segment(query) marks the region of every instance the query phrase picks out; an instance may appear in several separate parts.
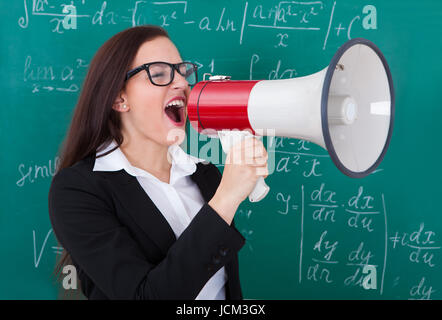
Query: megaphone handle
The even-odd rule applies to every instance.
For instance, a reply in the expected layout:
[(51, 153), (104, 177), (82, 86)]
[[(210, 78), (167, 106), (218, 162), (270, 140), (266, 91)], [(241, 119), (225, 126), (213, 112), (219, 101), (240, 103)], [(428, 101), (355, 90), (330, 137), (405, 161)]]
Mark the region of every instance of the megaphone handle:
[(263, 177), (259, 177), (254, 188), (248, 197), (250, 202), (257, 202), (261, 200), (266, 196), (270, 189), (270, 188), (265, 182)]
[[(253, 137), (253, 135), (246, 131), (219, 131), (218, 135), (220, 139), (223, 150), (227, 154), (231, 147), (239, 141), (248, 137)], [(261, 200), (266, 196), (270, 189), (270, 188), (265, 182), (264, 177), (259, 177), (256, 183), (254, 188), (248, 197), (250, 202), (257, 202)]]

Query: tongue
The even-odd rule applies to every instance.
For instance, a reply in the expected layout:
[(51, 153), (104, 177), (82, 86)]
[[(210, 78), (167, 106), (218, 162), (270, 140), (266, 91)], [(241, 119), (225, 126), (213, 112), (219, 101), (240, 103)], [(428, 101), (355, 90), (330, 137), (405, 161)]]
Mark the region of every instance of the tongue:
[(166, 115), (173, 121), (177, 123), (181, 121), (180, 116), (179, 109), (174, 107), (169, 107), (165, 109), (165, 111)]

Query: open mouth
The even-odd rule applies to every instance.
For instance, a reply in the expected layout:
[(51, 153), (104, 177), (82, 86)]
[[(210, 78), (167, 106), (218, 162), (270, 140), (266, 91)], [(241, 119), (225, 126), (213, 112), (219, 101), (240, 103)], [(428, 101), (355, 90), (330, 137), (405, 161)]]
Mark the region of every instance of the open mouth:
[(164, 110), (169, 119), (176, 124), (180, 124), (184, 122), (184, 109), (185, 105), (184, 100), (181, 100), (177, 99), (167, 104)]

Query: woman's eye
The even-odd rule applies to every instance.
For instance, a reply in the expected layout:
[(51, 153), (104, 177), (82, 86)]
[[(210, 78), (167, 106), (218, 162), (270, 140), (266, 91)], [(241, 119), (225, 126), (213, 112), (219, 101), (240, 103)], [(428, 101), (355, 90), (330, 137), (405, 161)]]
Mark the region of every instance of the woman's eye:
[(151, 75), (154, 79), (155, 78), (164, 77), (165, 75), (165, 73), (155, 73)]

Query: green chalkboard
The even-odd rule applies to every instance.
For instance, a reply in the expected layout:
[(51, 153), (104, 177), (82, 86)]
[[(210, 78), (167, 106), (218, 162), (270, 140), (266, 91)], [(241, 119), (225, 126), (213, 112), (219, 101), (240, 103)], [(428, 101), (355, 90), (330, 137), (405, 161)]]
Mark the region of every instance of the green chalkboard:
[[(442, 50), (442, 2), (435, 0), (403, 1), (254, 1), (73, 1), (77, 14), (76, 29), (63, 28), (63, 4), (59, 1), (26, 0), (0, 3), (1, 73), (0, 143), (3, 148), (1, 155), (0, 272), (0, 299), (57, 299), (57, 289), (51, 276), (56, 257), (60, 251), (48, 218), (47, 197), (51, 179), (58, 163), (58, 151), (65, 134), (91, 58), (102, 43), (119, 31), (135, 25), (156, 24), (165, 26), (184, 58), (199, 64), (199, 73), (226, 74), (237, 80), (280, 79), (309, 75), (326, 67), (337, 49), (350, 38), (362, 37), (373, 41), (382, 51), (390, 66), (396, 92), (396, 118), (390, 147), (383, 162), (374, 173), (363, 179), (349, 178), (336, 169), (326, 151), (309, 142), (278, 137), (266, 140), (275, 171), (265, 180), (271, 189), (266, 198), (258, 203), (243, 202), (236, 216), (237, 227), (248, 241), (239, 254), (242, 286), (245, 299), (442, 299), (442, 265), (441, 175), (440, 120), (442, 116), (442, 63), (440, 57)], [(365, 289), (362, 285), (364, 264), (374, 265), (376, 273), (376, 289)], [(188, 127), (188, 135), (197, 133)]]

